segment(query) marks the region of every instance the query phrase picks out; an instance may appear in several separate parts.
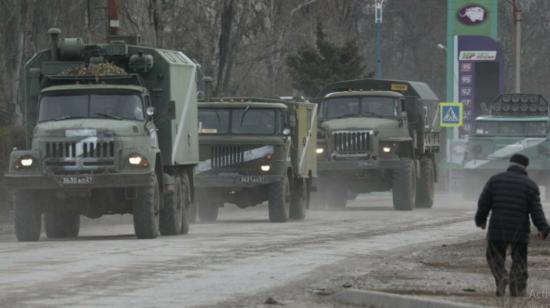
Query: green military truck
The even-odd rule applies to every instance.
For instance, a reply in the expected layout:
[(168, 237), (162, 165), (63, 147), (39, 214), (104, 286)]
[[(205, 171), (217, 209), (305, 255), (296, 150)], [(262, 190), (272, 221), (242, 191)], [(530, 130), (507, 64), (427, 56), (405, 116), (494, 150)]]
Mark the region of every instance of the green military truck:
[(193, 200), (193, 170), (198, 162), (198, 147), (196, 85), (196, 64), (180, 52), (126, 44), (122, 41), (87, 46), (80, 38), (59, 38), (60, 29), (49, 29), (52, 40), (51, 49), (38, 52), (25, 65), (24, 111), (28, 148), (11, 152), (9, 171), (6, 175), (7, 184), (14, 189), (15, 232), (19, 241), (35, 241), (40, 238), (43, 213), (46, 235), (50, 238), (74, 237), (79, 233), (80, 215), (97, 218), (105, 214), (132, 214), (137, 238), (154, 238), (160, 233), (167, 235), (189, 232), (187, 212)]
[(549, 107), (548, 102), (543, 96), (536, 94), (504, 94), (499, 96), (488, 106), (489, 114), (477, 117), (472, 132), (467, 141), (463, 167), (463, 194), (466, 199), (474, 199), (478, 197), (486, 181), (493, 175), (506, 169), (509, 164), (509, 158), (516, 153), (524, 154), (530, 158), (529, 175), (542, 185), (546, 185), (546, 196), (550, 195), (550, 162)]
[(199, 217), (202, 221), (216, 221), (219, 209), (226, 203), (234, 204), (243, 209), (268, 201), (269, 220), (273, 222), (285, 222), (289, 219), (301, 220), (305, 218), (305, 210), (308, 206), (312, 180), (317, 175), (316, 166), (316, 105), (306, 101), (294, 99), (287, 100), (258, 98), (221, 98), (199, 103), (200, 162), (197, 168), (196, 183), (199, 205), (198, 209)]
[(429, 208), (433, 207), (434, 183), (436, 176), (435, 155), (439, 150), (438, 98), (426, 83), (412, 81), (380, 80), (367, 79), (337, 82), (328, 86), (322, 91), (319, 112), (318, 147), (319, 191), (331, 207), (345, 207), (347, 201), (360, 193), (393, 190), (393, 207), (398, 210), (412, 210), (416, 207)]

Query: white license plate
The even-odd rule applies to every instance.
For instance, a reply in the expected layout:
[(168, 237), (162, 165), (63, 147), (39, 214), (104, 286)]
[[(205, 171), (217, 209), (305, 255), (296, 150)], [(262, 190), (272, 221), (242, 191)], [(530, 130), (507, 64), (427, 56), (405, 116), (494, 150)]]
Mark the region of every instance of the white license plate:
[(374, 163), (370, 161), (358, 161), (358, 165), (361, 167), (367, 167), (373, 165)]
[(93, 184), (94, 182), (94, 177), (92, 176), (65, 176), (61, 178), (61, 184), (66, 185), (86, 185)]
[(243, 183), (262, 183), (265, 181), (265, 177), (263, 176), (241, 176), (240, 178), (240, 182)]

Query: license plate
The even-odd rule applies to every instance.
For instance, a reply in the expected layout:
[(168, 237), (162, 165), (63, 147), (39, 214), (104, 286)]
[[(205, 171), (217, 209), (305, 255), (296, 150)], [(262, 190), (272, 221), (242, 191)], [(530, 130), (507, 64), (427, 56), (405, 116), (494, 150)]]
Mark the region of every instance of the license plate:
[(95, 179), (91, 176), (65, 176), (61, 178), (61, 184), (66, 185), (86, 185), (93, 184)]
[(367, 167), (373, 165), (373, 162), (369, 161), (358, 161), (358, 165), (361, 167)]
[(265, 181), (265, 177), (263, 176), (241, 176), (240, 178), (240, 182), (243, 183), (262, 183)]

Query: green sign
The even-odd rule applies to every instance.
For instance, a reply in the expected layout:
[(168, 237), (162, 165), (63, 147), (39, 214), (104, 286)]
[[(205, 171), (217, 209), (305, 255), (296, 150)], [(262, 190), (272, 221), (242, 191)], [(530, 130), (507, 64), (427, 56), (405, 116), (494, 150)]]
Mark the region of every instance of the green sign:
[(497, 0), (479, 0), (475, 1), (469, 0), (450, 0), (448, 10), (449, 8), (448, 16), (451, 28), (451, 32), (447, 35), (481, 35), (491, 37), (495, 39), (497, 34)]
[(496, 40), (498, 32), (498, 0), (447, 0), (447, 42), (446, 46), (447, 52), (447, 100), (452, 101), (455, 99), (453, 94), (454, 76), (454, 42), (454, 37), (458, 35), (478, 35), (491, 37)]
[(463, 125), (463, 104), (455, 102), (443, 102), (439, 104), (440, 124), (441, 127), (458, 127)]

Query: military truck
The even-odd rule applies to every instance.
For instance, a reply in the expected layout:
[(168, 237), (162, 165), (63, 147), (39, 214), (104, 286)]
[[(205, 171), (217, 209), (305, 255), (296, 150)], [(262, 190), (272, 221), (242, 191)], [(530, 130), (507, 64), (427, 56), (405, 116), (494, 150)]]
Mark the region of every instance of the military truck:
[(105, 214), (133, 214), (135, 233), (138, 238), (156, 238), (159, 232), (168, 235), (189, 232), (187, 212), (193, 200), (193, 170), (198, 161), (197, 109), (196, 94), (196, 64), (181, 52), (127, 44), (121, 41), (86, 46), (80, 38), (59, 38), (60, 29), (50, 29), (52, 44), (51, 49), (37, 52), (25, 65), (24, 111), (27, 142), (27, 150), (15, 150), (11, 153), (9, 170), (5, 177), (9, 186), (15, 189), (14, 206), (16, 237), (21, 241), (35, 241), (40, 238), (42, 217), (44, 213), (46, 235), (50, 238), (74, 237), (79, 234), (80, 215), (97, 218)]
[(438, 120), (437, 122), (438, 99), (428, 85), (422, 82), (408, 81), (364, 79), (338, 82), (327, 86), (321, 93), (319, 113), (318, 145), (319, 191), (325, 196), (320, 200), (326, 200), (331, 207), (344, 208), (348, 200), (360, 193), (392, 190), (394, 208), (398, 210), (412, 210), (416, 207), (429, 208), (433, 207), (434, 184), (436, 177), (435, 154), (440, 150)]
[(463, 194), (466, 199), (474, 199), (478, 197), (486, 181), (493, 175), (506, 169), (509, 164), (509, 158), (516, 153), (524, 154), (530, 158), (529, 175), (542, 185), (546, 185), (546, 196), (550, 196), (550, 165), (549, 110), (548, 102), (543, 96), (536, 94), (504, 94), (497, 97), (488, 108), (489, 114), (476, 117), (473, 131), (467, 142), (463, 167)]
[(225, 203), (235, 204), (242, 209), (267, 201), (270, 222), (285, 222), (289, 219), (300, 220), (305, 219), (305, 211), (309, 204), (312, 179), (317, 176), (316, 165), (316, 104), (298, 99), (234, 98), (219, 98), (199, 103), (199, 128), (200, 160), (197, 170), (196, 184), (199, 203), (198, 212), (201, 221), (216, 221), (219, 210)]

